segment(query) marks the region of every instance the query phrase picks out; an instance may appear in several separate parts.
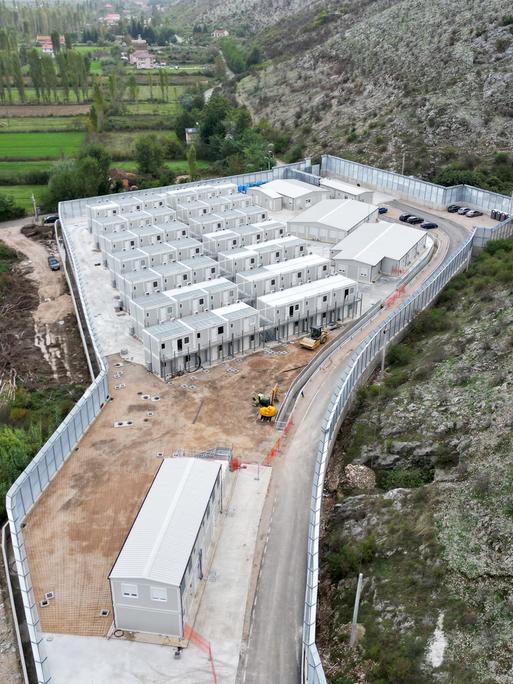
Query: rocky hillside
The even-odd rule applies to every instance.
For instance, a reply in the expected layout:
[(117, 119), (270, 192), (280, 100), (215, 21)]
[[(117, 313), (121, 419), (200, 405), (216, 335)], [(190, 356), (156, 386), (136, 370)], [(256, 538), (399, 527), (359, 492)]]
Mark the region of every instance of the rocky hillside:
[[(388, 352), (386, 379), (362, 389), (355, 414), (344, 424), (330, 468), (327, 483), (318, 628), (319, 642), (329, 681), (335, 684), (365, 683), (424, 684), (442, 682), (449, 684), (509, 684), (513, 679), (513, 601), (511, 597), (513, 514), (513, 411), (510, 400), (513, 383), (513, 241), (492, 244), (465, 274), (452, 281), (433, 310), (421, 314), (411, 335)], [(347, 645), (357, 574), (361, 571), (364, 575), (358, 648), (350, 652)]]
[(399, 169), (404, 151), (407, 172), (434, 175), (441, 165), (459, 160), (472, 169), (473, 155), (481, 159), (513, 146), (513, 11), (509, 0), (429, 0), (345, 0), (340, 2), (301, 0), (186, 0), (189, 14), (194, 7), (195, 19), (223, 25), (242, 36), (241, 43), (257, 40), (265, 60), (258, 69), (238, 83), (239, 95), (257, 117), (266, 117), (271, 123), (292, 134), (295, 142), (303, 145), (306, 152), (314, 154), (327, 151)]

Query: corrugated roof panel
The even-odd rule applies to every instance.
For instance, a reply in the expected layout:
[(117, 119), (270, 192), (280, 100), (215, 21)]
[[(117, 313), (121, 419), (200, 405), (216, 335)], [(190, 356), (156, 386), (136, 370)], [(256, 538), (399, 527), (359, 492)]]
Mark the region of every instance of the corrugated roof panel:
[(164, 460), (142, 505), (109, 577), (119, 579), (142, 578), (176, 586), (180, 585), (196, 539), (204, 514), (221, 467), (219, 462), (190, 458), (173, 458)]

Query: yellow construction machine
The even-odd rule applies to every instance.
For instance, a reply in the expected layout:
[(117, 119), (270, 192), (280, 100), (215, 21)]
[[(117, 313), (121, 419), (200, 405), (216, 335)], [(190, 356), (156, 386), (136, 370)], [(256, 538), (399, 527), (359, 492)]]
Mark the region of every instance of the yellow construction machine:
[(327, 328), (313, 327), (311, 329), (310, 336), (305, 337), (300, 340), (300, 346), (307, 349), (312, 350), (316, 349), (327, 341), (329, 333)]
[(254, 406), (258, 407), (260, 419), (263, 421), (270, 421), (276, 415), (277, 411), (275, 404), (278, 398), (278, 392), (279, 388), (278, 384), (275, 384), (270, 395), (261, 393), (254, 393), (252, 396), (252, 401)]

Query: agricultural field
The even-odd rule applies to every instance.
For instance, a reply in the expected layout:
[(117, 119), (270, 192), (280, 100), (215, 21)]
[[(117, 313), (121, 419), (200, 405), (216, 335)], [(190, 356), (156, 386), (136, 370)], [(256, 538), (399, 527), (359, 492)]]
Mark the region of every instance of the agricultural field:
[(43, 134), (37, 133), (6, 133), (0, 134), (0, 160), (41, 159), (53, 159), (66, 156), (73, 156), (78, 152), (85, 139), (85, 134), (81, 132), (47, 132)]
[[(115, 131), (102, 133), (94, 137), (105, 146), (113, 158), (118, 158), (123, 155), (130, 157), (134, 155), (135, 151), (135, 144), (138, 137), (153, 132), (146, 130), (134, 130), (129, 132), (123, 131)], [(175, 130), (169, 129), (162, 129), (154, 132), (156, 132), (160, 138), (165, 138), (171, 140), (177, 140)]]
[(61, 131), (74, 130), (85, 130), (85, 116), (55, 116), (41, 117), (37, 116), (31, 117), (21, 117), (11, 116), (3, 117), (0, 113), (0, 135), (9, 132), (43, 132), (55, 130)]
[[(177, 174), (188, 174), (189, 170), (188, 163), (186, 160), (175, 160), (171, 161), (164, 162), (165, 167), (173, 171)], [(127, 160), (125, 161), (113, 162), (113, 167), (126, 171), (136, 172), (137, 168), (137, 163), (134, 161)], [(209, 162), (202, 160), (197, 160), (196, 163), (198, 170), (203, 170), (209, 168)]]
[(25, 185), (1, 186), (0, 184), (0, 194), (8, 196), (13, 198), (18, 206), (24, 207), (29, 215), (32, 213), (32, 193), (39, 204), (44, 187), (45, 186), (37, 185)]
[(24, 161), (3, 161), (0, 157), (0, 176), (10, 173), (14, 174), (19, 173), (23, 173), (33, 171), (45, 171), (49, 169), (54, 162), (50, 160), (30, 161), (32, 160)]

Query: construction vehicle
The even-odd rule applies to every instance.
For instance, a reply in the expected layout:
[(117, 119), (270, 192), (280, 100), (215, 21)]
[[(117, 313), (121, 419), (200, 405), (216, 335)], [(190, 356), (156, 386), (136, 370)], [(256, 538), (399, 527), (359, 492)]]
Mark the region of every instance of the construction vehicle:
[(263, 421), (269, 421), (276, 415), (277, 411), (275, 404), (278, 398), (278, 392), (279, 388), (278, 384), (275, 384), (270, 395), (261, 393), (254, 393), (252, 396), (252, 401), (254, 406), (258, 407), (260, 419)]
[(323, 328), (317, 327), (312, 327), (311, 329), (310, 336), (305, 337), (300, 340), (300, 346), (307, 349), (312, 350), (316, 349), (327, 341), (329, 333), (328, 329), (324, 327)]

